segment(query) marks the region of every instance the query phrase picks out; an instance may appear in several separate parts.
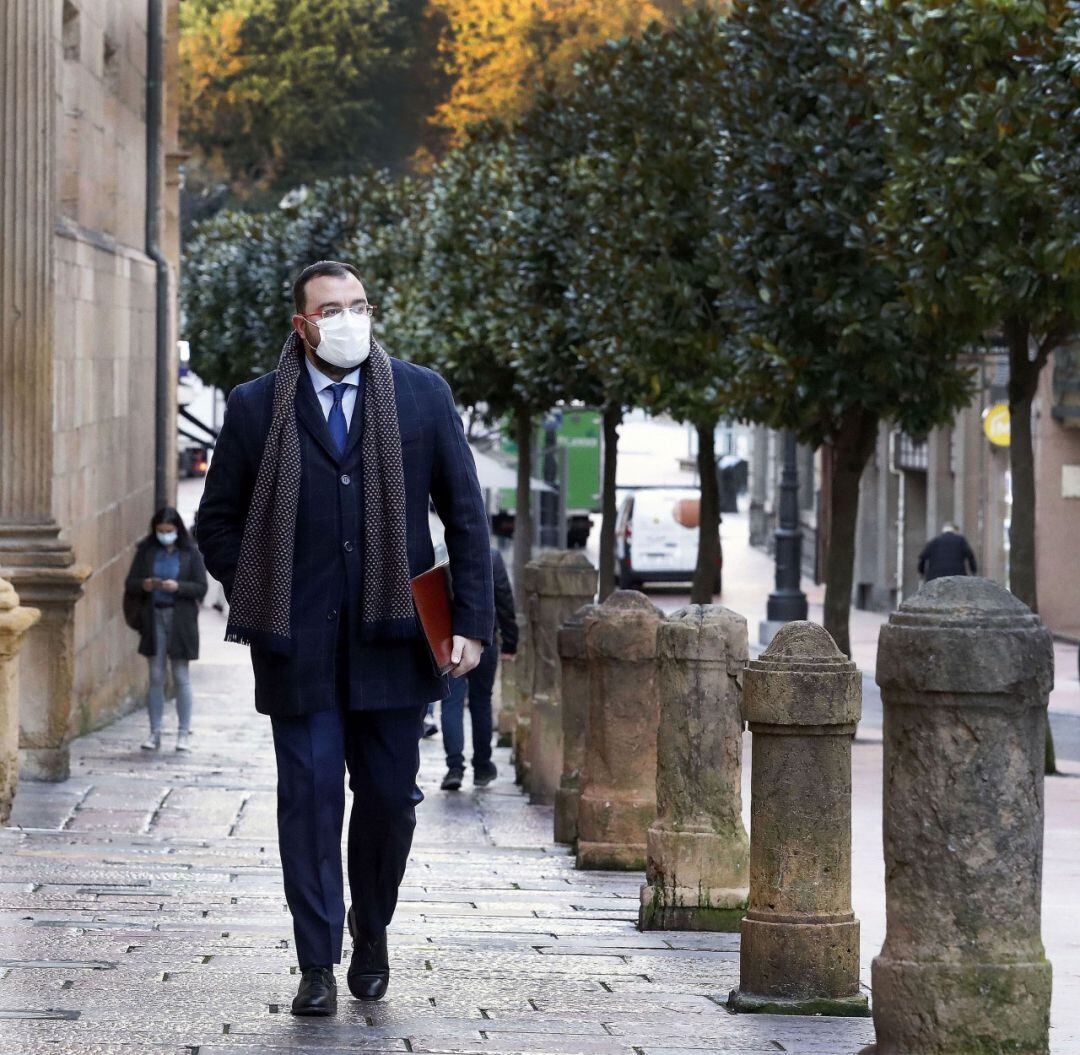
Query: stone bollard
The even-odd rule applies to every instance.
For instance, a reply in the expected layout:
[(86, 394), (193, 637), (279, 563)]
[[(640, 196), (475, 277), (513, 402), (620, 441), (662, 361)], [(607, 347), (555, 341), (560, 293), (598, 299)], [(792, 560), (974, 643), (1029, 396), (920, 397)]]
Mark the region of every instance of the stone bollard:
[(753, 734), (749, 908), (741, 927), (740, 986), (729, 995), (729, 1008), (744, 1012), (862, 1016), (870, 1014), (859, 984), (859, 925), (851, 909), (851, 746), (861, 711), (861, 676), (854, 663), (845, 658), (823, 627), (802, 620), (785, 624), (758, 660), (750, 662), (745, 672), (743, 713)]
[(520, 695), (519, 685), (524, 664), (524, 657), (527, 650), (527, 625), (519, 612), (517, 618), (519, 629), (518, 650), (512, 662), (499, 662), (500, 698), (500, 706), (495, 721), (498, 747), (512, 747)]
[(645, 867), (646, 833), (656, 813), (656, 743), (659, 709), (656, 680), (656, 638), (663, 614), (638, 591), (617, 590), (599, 607), (585, 629), (590, 685), (585, 759), (578, 816), (577, 868), (641, 870)]
[(657, 673), (660, 708), (656, 786), (658, 817), (648, 830), (646, 882), (641, 888), (640, 929), (738, 931), (747, 906), (749, 844), (741, 815), (742, 716), (740, 679), (748, 657), (747, 625), (745, 618), (719, 605), (691, 605), (672, 614), (660, 625), (657, 641)]
[(871, 967), (878, 1055), (958, 1055), (969, 1052), (1035, 1055), (1047, 1052), (1052, 973), (1039, 935), (1044, 813), (1043, 778), (1045, 723), (1053, 673), (1052, 635), (1023, 603), (998, 584), (976, 577), (947, 577), (931, 581), (893, 614), (879, 636), (877, 674), (884, 705), (884, 842), (887, 926), (885, 944)]
[(25, 634), (39, 620), (40, 614), (37, 609), (20, 606), (18, 596), (12, 586), (5, 579), (0, 579), (0, 825), (5, 824), (10, 816), (15, 795), (19, 769), (19, 731), (20, 699), (18, 679), (18, 653)]
[(547, 551), (526, 566), (524, 580), (529, 620), (529, 671), (531, 679), (527, 686), (531, 709), (521, 743), (525, 773), (523, 782), (533, 803), (552, 804), (562, 771), (562, 720), (560, 702), (560, 674), (557, 640), (558, 629), (572, 613), (595, 597), (597, 573), (582, 551)]
[(557, 642), (561, 669), (561, 696), (563, 737), (562, 772), (555, 798), (554, 825), (555, 842), (571, 844), (576, 842), (581, 770), (584, 764), (590, 687), (585, 638), (586, 627), (599, 606), (587, 604), (572, 614), (559, 630)]

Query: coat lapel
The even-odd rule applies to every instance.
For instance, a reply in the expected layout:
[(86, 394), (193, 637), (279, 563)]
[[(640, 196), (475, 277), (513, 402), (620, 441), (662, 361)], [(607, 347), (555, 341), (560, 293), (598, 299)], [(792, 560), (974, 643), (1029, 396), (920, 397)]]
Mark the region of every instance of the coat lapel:
[(312, 436), (335, 462), (339, 461), (340, 457), (337, 451), (307, 370), (302, 366), (298, 380), (295, 401), (298, 419)]

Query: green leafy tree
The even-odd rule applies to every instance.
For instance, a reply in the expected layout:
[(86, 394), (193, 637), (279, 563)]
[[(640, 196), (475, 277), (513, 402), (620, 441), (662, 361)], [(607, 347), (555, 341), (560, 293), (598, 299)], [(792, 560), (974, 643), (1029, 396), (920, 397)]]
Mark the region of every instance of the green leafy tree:
[(491, 421), (511, 418), (518, 447), (517, 492), (513, 568), (518, 586), (531, 553), (532, 535), (530, 480), (535, 418), (555, 404), (569, 388), (568, 369), (572, 372), (561, 308), (562, 290), (549, 213), (559, 208), (557, 188), (545, 186), (544, 169), (525, 140), (494, 124), (474, 128), (469, 140), (435, 169), (424, 210), (422, 247), (402, 298), (409, 308), (397, 315), (397, 323), (414, 357), (439, 369), (450, 382), (460, 403), (473, 406)]
[(888, 85), (885, 114), (893, 171), (884, 190), (889, 244), (910, 307), (926, 335), (951, 344), (976, 344), (990, 331), (1003, 334), (1009, 354), (1010, 460), (1013, 496), (1010, 531), (1010, 588), (1024, 603), (1037, 610), (1032, 405), (1040, 374), (1052, 353), (1071, 340), (1080, 321), (1080, 42), (1080, 8), (1064, 0), (1034, 3), (993, 0), (889, 2), (882, 7), (876, 26)]
[(695, 425), (698, 437), (701, 496), (699, 548), (691, 600), (707, 604), (718, 587), (719, 509), (714, 440), (717, 421), (726, 411), (727, 325), (718, 296), (722, 273), (715, 249), (715, 215), (712, 197), (718, 171), (715, 160), (719, 125), (716, 110), (722, 39), (721, 19), (704, 8), (680, 20), (669, 30), (654, 24), (643, 36), (611, 43), (588, 55), (578, 68), (576, 88), (555, 106), (562, 143), (571, 145), (564, 183), (576, 215), (572, 237), (565, 240), (568, 310), (576, 343), (588, 368), (588, 381), (604, 409), (605, 468), (600, 557), (601, 597), (611, 590), (614, 571), (616, 430), (625, 406), (641, 405)]
[(350, 174), (360, 166), (374, 164), (400, 166), (420, 147), (437, 148), (438, 138), (426, 121), (447, 85), (436, 70), (437, 30), (426, 17), (424, 0), (187, 0), (181, 7), (181, 140), (193, 151), (196, 182), (225, 181), (239, 200), (270, 201), (285, 189), (306, 181)]
[(867, 38), (866, 7), (843, 0), (792, 0), (782, 5), (736, 0), (727, 23), (727, 49), (718, 100), (725, 132), (717, 203), (723, 253), (733, 278), (728, 298), (739, 329), (734, 395), (741, 416), (773, 427), (793, 429), (802, 443), (825, 446), (832, 463), (824, 624), (843, 651), (850, 652), (848, 633), (860, 478), (873, 449), (879, 422), (892, 419), (916, 435), (945, 420), (969, 398), (967, 378), (955, 359), (960, 346), (918, 337), (894, 271), (881, 259), (879, 217), (881, 196), (889, 173), (884, 132), (878, 119), (881, 76)]

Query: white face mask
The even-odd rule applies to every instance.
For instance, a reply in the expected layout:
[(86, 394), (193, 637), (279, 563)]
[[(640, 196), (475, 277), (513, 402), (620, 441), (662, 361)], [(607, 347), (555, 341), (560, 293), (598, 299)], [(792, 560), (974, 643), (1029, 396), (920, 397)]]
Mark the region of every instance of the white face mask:
[(320, 342), (315, 349), (316, 355), (329, 365), (341, 369), (352, 369), (360, 365), (370, 354), (371, 318), (366, 315), (357, 316), (350, 311), (344, 311), (328, 319), (319, 319), (316, 324), (320, 334)]
[(176, 543), (178, 537), (178, 533), (174, 531), (169, 532), (156, 532), (156, 536), (160, 544), (164, 546), (170, 546)]

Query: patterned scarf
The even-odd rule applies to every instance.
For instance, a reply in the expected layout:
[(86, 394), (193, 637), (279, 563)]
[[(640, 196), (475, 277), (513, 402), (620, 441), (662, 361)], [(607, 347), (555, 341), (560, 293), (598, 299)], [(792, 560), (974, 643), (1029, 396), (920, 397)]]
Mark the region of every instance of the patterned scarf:
[[(262, 646), (269, 651), (287, 654), (292, 650), (291, 607), (294, 549), (302, 463), (294, 403), (304, 355), (302, 338), (294, 331), (285, 342), (276, 374), (272, 418), (246, 520), (230, 604), (226, 641)], [(361, 442), (364, 501), (362, 636), (365, 640), (412, 637), (417, 632), (406, 549), (405, 497), (400, 436), (391, 363), (387, 354), (373, 339), (363, 391), (363, 433)]]

